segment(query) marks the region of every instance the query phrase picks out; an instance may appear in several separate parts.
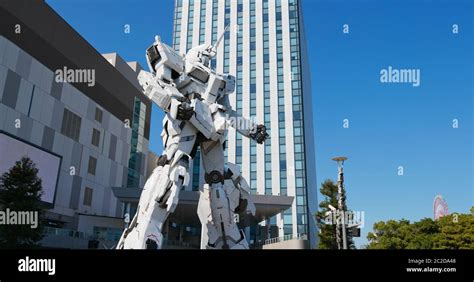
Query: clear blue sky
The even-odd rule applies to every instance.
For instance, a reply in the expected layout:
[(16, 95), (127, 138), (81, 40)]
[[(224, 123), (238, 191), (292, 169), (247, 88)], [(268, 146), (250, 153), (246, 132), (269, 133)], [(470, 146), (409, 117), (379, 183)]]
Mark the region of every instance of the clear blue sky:
[[(366, 236), (375, 221), (404, 218), (414, 220), (432, 216), (432, 205), (435, 195), (442, 194), (448, 203), (450, 211), (467, 212), (474, 203), (473, 180), (473, 58), (473, 1), (389, 1), (365, 1), (303, 0), (306, 32), (308, 36), (309, 56), (312, 74), (317, 173), (318, 184), (329, 178), (335, 178), (337, 173), (335, 164), (330, 158), (339, 154), (350, 157), (345, 166), (348, 204), (351, 209), (365, 212), (366, 225), (362, 232), (362, 238), (356, 240), (357, 245), (366, 244)], [(101, 53), (118, 52), (125, 60), (138, 61), (145, 67), (144, 50), (153, 41), (154, 34), (159, 34), (165, 42), (171, 42), (173, 11), (173, 1), (155, 1), (69, 0), (71, 1), (46, 1)], [(413, 87), (409, 84), (380, 84), (380, 70), (389, 66), (396, 68), (421, 69), (421, 86)], [(152, 115), (151, 150), (161, 152), (160, 134), (162, 114), (155, 108)], [(126, 35), (123, 31), (125, 23), (131, 25), (131, 33)], [(452, 24), (459, 25), (459, 34), (452, 34)], [(452, 119), (459, 119), (459, 129), (452, 128)], [(349, 129), (342, 128), (343, 119), (349, 119)], [(343, 34), (343, 24), (349, 24), (349, 34)], [(404, 167), (404, 176), (397, 175), (399, 165)]]

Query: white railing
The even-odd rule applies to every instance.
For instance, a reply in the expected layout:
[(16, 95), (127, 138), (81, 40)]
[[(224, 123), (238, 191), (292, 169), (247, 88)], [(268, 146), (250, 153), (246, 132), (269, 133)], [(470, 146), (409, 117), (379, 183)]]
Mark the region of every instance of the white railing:
[(302, 240), (307, 240), (307, 235), (305, 234), (295, 234), (297, 235), (291, 234), (289, 234), (284, 236), (267, 239), (265, 240), (263, 245), (265, 245), (277, 243), (281, 242), (295, 239)]

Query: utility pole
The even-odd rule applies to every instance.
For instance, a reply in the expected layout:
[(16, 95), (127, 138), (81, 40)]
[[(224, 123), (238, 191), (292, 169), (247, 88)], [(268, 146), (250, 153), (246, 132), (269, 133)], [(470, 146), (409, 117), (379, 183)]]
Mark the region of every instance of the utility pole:
[(345, 203), (345, 195), (344, 182), (343, 169), (344, 161), (347, 160), (347, 157), (335, 157), (331, 159), (336, 161), (338, 166), (338, 212), (340, 213), (341, 223), (341, 228), (338, 226), (336, 226), (336, 236), (339, 249), (347, 249), (347, 239), (346, 230), (345, 213), (344, 209)]

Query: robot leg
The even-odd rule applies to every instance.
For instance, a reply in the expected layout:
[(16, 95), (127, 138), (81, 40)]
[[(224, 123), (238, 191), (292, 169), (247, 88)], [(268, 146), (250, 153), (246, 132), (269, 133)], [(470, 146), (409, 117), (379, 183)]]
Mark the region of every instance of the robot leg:
[(201, 248), (212, 249), (248, 249), (248, 244), (243, 231), (238, 227), (235, 214), (230, 205), (226, 190), (234, 186), (231, 180), (227, 180), (224, 184), (220, 183), (213, 183), (212, 186), (205, 184), (200, 192), (200, 197), (198, 207), (198, 215), (202, 224), (202, 232), (203, 236), (202, 241)]
[(225, 174), (225, 178), (232, 180), (234, 186), (228, 188), (226, 191), (229, 196), (232, 208), (239, 214), (250, 214), (255, 215), (256, 209), (254, 204), (250, 196), (250, 188), (246, 180), (241, 174), (240, 168), (238, 165), (231, 163), (227, 163), (227, 170)]
[(158, 166), (147, 181), (141, 196), (137, 211), (130, 225), (124, 232), (117, 246), (118, 249), (161, 249), (163, 242), (162, 227), (170, 213), (174, 212), (178, 202), (179, 192), (183, 186), (187, 186), (189, 182), (188, 163), (189, 157), (181, 151), (177, 151), (175, 156), (178, 160), (162, 166)]

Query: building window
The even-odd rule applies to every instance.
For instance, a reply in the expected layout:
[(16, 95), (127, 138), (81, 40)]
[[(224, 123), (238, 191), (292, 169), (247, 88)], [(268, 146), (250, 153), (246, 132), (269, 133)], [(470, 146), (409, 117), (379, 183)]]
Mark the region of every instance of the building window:
[(99, 122), (100, 123), (102, 122), (103, 112), (102, 110), (96, 107), (95, 114), (95, 120)]
[(142, 169), (142, 159), (144, 158), (143, 151), (143, 136), (145, 123), (146, 109), (146, 105), (141, 102), (142, 101), (135, 96), (134, 107), (134, 111), (132, 125), (131, 130), (132, 128), (132, 135), (130, 151), (130, 156), (128, 164), (129, 170), (128, 169), (127, 187), (138, 187), (140, 182), (140, 176)]
[(117, 228), (103, 227), (93, 226), (94, 235), (100, 240), (115, 241), (119, 241), (123, 231), (121, 228)]
[(87, 206), (91, 206), (92, 203), (93, 191), (91, 188), (85, 186), (84, 195), (83, 205)]
[(88, 169), (88, 173), (92, 175), (95, 175), (96, 171), (97, 161), (97, 159), (91, 156), (89, 158)]
[(80, 117), (70, 111), (64, 108), (63, 117), (61, 128), (61, 133), (70, 138), (76, 141), (78, 141), (80, 136), (81, 120), (82, 121)]
[(100, 137), (100, 131), (94, 128), (93, 128), (91, 144), (97, 147), (99, 147)]

